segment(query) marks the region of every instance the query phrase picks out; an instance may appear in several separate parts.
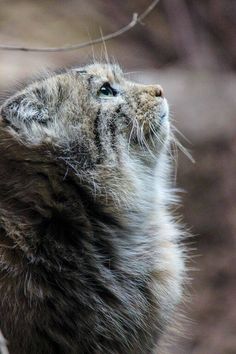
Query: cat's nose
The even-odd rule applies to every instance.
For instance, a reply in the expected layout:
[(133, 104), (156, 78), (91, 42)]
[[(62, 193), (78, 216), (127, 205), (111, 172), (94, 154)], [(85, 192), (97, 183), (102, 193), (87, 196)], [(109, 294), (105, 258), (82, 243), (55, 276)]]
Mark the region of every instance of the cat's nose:
[(164, 97), (164, 93), (163, 89), (160, 85), (156, 85), (155, 88), (155, 96), (158, 97), (162, 97), (163, 98)]
[(159, 85), (148, 85), (147, 87), (147, 91), (153, 96), (158, 97), (162, 97), (162, 98), (164, 97), (164, 93), (163, 88)]

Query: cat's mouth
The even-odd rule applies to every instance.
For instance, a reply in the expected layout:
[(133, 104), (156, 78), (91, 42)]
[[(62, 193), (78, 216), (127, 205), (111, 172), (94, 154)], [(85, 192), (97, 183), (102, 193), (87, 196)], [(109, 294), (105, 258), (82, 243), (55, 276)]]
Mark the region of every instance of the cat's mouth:
[(169, 118), (169, 106), (166, 99), (164, 97), (160, 106), (157, 114), (158, 118), (160, 124), (164, 123), (165, 120)]
[(139, 146), (150, 148), (156, 148), (159, 144), (164, 142), (165, 138), (168, 134), (169, 119), (169, 107), (166, 99), (164, 98), (161, 103), (152, 110), (145, 120), (139, 120), (141, 121), (134, 120), (132, 130), (130, 134), (129, 141), (136, 145), (141, 145)]

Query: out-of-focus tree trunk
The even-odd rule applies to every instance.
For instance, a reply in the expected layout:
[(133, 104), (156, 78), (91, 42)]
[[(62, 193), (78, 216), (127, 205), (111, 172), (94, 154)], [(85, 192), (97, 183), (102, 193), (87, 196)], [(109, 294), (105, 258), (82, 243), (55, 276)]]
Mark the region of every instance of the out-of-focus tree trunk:
[(169, 23), (172, 33), (174, 46), (179, 58), (191, 66), (198, 67), (200, 63), (198, 53), (198, 47), (195, 36), (194, 31), (194, 25), (193, 27), (191, 16), (187, 7), (185, 0), (165, 0), (163, 3), (169, 19)]

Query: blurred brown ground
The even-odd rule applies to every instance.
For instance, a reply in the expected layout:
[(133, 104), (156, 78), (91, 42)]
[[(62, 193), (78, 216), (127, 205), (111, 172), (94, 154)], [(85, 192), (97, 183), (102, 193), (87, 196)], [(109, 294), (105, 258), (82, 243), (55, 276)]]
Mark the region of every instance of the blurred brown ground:
[[(177, 338), (173, 349), (168, 350), (174, 354), (236, 354), (236, 348), (236, 164), (235, 160), (236, 148), (236, 4), (235, 0), (162, 0), (158, 6), (145, 20), (145, 24), (106, 44), (109, 55), (121, 64), (126, 72), (130, 72), (131, 78), (143, 82), (158, 82), (163, 86), (170, 103), (175, 124), (192, 143), (183, 143), (191, 150), (196, 163), (192, 164), (183, 154), (179, 153), (178, 174), (178, 185), (184, 189), (182, 210), (186, 224), (190, 227), (194, 238), (189, 241), (194, 243), (195, 255), (189, 265), (198, 271), (192, 271), (191, 300), (184, 311), (191, 322), (185, 326), (186, 336)], [(104, 34), (117, 29), (129, 22), (133, 12), (141, 12), (151, 2), (147, 0), (126, 1), (104, 0), (87, 1), (83, 0), (43, 0), (39, 1), (27, 0), (0, 0), (0, 43), (14, 44), (58, 46), (83, 41), (100, 35), (100, 26)], [(2, 98), (21, 82), (45, 70), (57, 69), (63, 66), (80, 65), (93, 60), (93, 53), (98, 60), (104, 57), (104, 48), (100, 45), (74, 52), (45, 54), (38, 53), (0, 52), (0, 87)]]

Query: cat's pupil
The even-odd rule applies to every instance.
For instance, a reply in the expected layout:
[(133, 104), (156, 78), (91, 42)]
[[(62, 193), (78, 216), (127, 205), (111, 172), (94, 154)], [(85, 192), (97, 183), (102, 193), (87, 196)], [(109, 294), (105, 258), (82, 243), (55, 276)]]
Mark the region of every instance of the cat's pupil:
[(102, 87), (101, 90), (102, 93), (106, 95), (112, 94), (112, 90), (108, 87)]
[(109, 83), (105, 83), (100, 89), (100, 93), (107, 96), (116, 96), (117, 93), (116, 90), (111, 87)]

